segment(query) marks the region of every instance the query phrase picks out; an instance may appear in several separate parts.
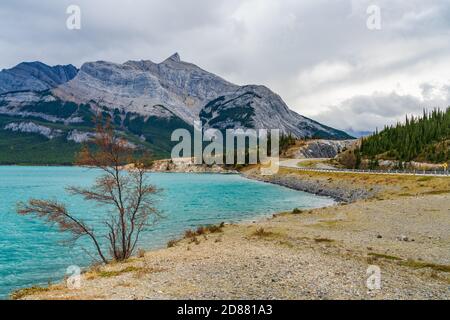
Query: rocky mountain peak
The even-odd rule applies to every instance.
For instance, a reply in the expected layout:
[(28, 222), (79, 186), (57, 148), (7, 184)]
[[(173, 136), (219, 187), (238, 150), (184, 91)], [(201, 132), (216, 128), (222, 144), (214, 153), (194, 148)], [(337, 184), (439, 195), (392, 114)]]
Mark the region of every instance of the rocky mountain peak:
[(42, 91), (54, 88), (73, 79), (77, 75), (78, 69), (72, 65), (62, 65), (50, 66), (36, 60), (35, 62), (23, 62), (10, 69), (5, 69), (0, 72), (0, 94), (11, 92), (24, 91)]
[(177, 62), (181, 62), (181, 60), (179, 55), (177, 52), (175, 53), (165, 60), (164, 62), (170, 61)]
[[(297, 137), (350, 138), (346, 134), (304, 117), (289, 109), (280, 96), (264, 86), (258, 85), (238, 86), (189, 62), (181, 61), (179, 54), (175, 53), (161, 63), (155, 63), (149, 60), (128, 61), (122, 64), (104, 61), (86, 62), (79, 71), (73, 66), (60, 66), (50, 67), (41, 63), (24, 63), (12, 69), (0, 72), (0, 91), (15, 89), (16, 93), (7, 94), (0, 98), (0, 112), (18, 115), (39, 115), (47, 120), (49, 116), (41, 105), (47, 104), (60, 104), (64, 107), (67, 101), (76, 105), (86, 104), (95, 112), (100, 109), (121, 116), (121, 125), (129, 124), (135, 118), (139, 118), (150, 127), (160, 122), (160, 128), (166, 128), (169, 122), (178, 126), (192, 127), (194, 120), (201, 119), (205, 128), (227, 129), (234, 128), (279, 129), (284, 134), (291, 134)], [(63, 121), (80, 121), (78, 113)], [(35, 92), (50, 89), (46, 96)], [(138, 132), (139, 137), (143, 132)]]

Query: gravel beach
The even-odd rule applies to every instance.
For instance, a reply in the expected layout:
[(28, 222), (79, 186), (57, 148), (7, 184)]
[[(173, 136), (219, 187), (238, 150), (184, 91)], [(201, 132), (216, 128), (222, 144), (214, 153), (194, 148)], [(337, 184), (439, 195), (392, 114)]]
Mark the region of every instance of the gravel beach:
[[(336, 195), (347, 202), (320, 209), (281, 213), (270, 219), (234, 225), (226, 225), (218, 232), (200, 234), (182, 239), (172, 244), (170, 248), (147, 252), (126, 262), (93, 268), (82, 275), (81, 289), (71, 290), (63, 283), (46, 288), (32, 288), (15, 294), (15, 298), (30, 299), (450, 299), (450, 179), (436, 178), (373, 177), (344, 175), (300, 174), (283, 171), (272, 182), (284, 175), (291, 181), (300, 180), (319, 183), (321, 190), (332, 190), (336, 184), (344, 191)], [(367, 284), (369, 265), (380, 269), (381, 289), (368, 289)], [(248, 177), (256, 172), (247, 172)]]

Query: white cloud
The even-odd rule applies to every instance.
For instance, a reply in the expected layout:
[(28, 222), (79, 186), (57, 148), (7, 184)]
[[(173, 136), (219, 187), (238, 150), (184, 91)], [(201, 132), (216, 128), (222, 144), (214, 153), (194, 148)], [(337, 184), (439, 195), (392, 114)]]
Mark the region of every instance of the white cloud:
[[(340, 128), (372, 126), (376, 123), (395, 121), (395, 118), (380, 111), (372, 122), (359, 117), (352, 118), (334, 111), (338, 121), (322, 116), (334, 106), (340, 107), (345, 102), (361, 96), (385, 96), (384, 101), (378, 98), (374, 108), (384, 109), (382, 103), (394, 106), (401, 112), (409, 111), (397, 104), (397, 97), (413, 97), (423, 104), (430, 100), (423, 94), (423, 83), (440, 88), (448, 83), (450, 71), (450, 7), (447, 0), (346, 0), (338, 1), (316, 0), (286, 0), (282, 1), (264, 0), (172, 0), (135, 0), (131, 3), (117, 0), (75, 1), (82, 9), (82, 31), (69, 31), (65, 26), (67, 5), (74, 3), (70, 0), (53, 1), (49, 0), (3, 0), (0, 4), (0, 67), (10, 67), (22, 61), (39, 60), (51, 64), (73, 63), (79, 66), (85, 61), (106, 60), (117, 62), (145, 59), (160, 61), (176, 51), (180, 53), (183, 60), (189, 61), (239, 84), (264, 84), (280, 94), (292, 109)], [(379, 5), (381, 9), (382, 29), (378, 31), (367, 30), (367, 5)]]

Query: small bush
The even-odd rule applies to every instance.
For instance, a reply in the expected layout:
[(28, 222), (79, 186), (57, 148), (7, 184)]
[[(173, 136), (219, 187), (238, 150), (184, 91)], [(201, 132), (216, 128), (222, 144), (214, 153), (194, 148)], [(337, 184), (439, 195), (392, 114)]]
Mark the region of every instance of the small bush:
[(202, 235), (206, 234), (207, 230), (205, 227), (201, 226), (197, 228), (196, 235)]
[(265, 231), (265, 229), (263, 228), (259, 228), (251, 235), (259, 237), (268, 237), (273, 235), (273, 233), (269, 231)]
[(173, 239), (171, 241), (170, 239), (167, 243), (167, 248), (171, 248), (176, 246), (175, 245), (179, 242), (177, 240)]
[(304, 211), (298, 208), (294, 208), (296, 209), (293, 209), (292, 213), (295, 214), (300, 214)]
[(184, 236), (186, 238), (192, 238), (196, 236), (196, 232), (193, 231), (189, 229), (185, 231)]
[(200, 226), (194, 231), (190, 229), (186, 230), (184, 234), (184, 238), (187, 239), (192, 239), (198, 236), (203, 236), (207, 240), (206, 235), (209, 233), (217, 233), (222, 232), (222, 228), (224, 227), (225, 223), (223, 222), (218, 225), (214, 225)]
[(207, 231), (210, 233), (215, 233), (222, 232), (223, 224), (222, 222), (220, 225), (210, 225), (206, 227)]

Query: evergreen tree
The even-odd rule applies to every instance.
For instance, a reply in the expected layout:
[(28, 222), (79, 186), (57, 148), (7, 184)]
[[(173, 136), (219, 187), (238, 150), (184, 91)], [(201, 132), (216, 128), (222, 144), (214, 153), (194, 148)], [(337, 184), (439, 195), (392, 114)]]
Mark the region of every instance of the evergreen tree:
[(373, 135), (363, 139), (360, 151), (362, 156), (369, 159), (382, 158), (389, 158), (397, 160), (401, 162), (416, 160), (435, 162), (439, 163), (449, 160), (450, 132), (450, 107), (444, 110), (435, 109), (430, 112), (424, 110), (422, 117), (406, 116), (405, 123), (403, 124), (398, 123), (394, 126), (387, 126), (380, 132), (376, 131)]

